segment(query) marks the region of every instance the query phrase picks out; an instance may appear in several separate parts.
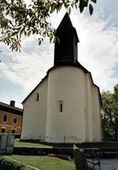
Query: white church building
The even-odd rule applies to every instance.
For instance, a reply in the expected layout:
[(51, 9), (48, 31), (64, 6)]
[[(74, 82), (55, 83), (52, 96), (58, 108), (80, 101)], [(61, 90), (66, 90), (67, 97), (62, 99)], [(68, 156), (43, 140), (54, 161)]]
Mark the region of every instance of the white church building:
[(71, 143), (90, 142), (101, 141), (102, 136), (101, 131), (101, 116), (100, 112), (101, 108), (101, 98), (99, 88), (94, 83), (90, 72), (79, 63), (78, 60), (77, 44), (79, 41), (78, 36), (76, 30), (73, 26), (69, 17), (67, 13), (62, 20), (59, 26), (56, 31), (56, 35), (60, 41), (55, 43), (54, 60), (54, 66), (47, 71), (47, 74), (42, 80), (31, 92), (24, 100), (23, 103), (24, 111), (23, 116), (23, 120), (21, 138), (23, 140), (33, 139), (33, 140), (37, 139), (44, 142), (59, 143)]

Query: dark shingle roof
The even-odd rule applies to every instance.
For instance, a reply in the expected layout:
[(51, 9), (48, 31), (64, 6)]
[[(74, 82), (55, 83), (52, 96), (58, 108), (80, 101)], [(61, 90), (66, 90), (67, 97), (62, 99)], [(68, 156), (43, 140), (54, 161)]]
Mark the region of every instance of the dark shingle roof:
[(20, 115), (23, 115), (23, 109), (16, 107), (11, 106), (8, 104), (1, 102), (0, 103), (0, 110), (4, 111), (9, 112)]

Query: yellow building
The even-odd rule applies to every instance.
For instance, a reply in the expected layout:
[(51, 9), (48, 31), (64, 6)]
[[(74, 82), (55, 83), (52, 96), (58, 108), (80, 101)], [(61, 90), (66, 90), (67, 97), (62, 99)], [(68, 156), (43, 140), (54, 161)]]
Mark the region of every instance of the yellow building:
[(0, 102), (0, 133), (12, 133), (16, 135), (20, 135), (21, 134), (22, 118), (23, 114), (23, 110), (19, 108), (15, 107), (15, 101), (11, 100), (13, 101), (10, 101), (10, 105), (5, 103)]

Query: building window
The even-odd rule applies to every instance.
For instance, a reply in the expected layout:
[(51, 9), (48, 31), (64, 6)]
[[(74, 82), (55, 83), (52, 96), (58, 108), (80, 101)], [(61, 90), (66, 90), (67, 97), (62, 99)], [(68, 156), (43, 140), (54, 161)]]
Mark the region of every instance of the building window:
[(36, 101), (39, 101), (39, 93), (37, 93), (36, 96)]
[(63, 112), (63, 105), (64, 104), (60, 103), (60, 112)]
[(63, 112), (63, 101), (61, 100), (59, 100), (59, 112)]
[(7, 115), (5, 113), (3, 116), (3, 122), (7, 122)]
[(13, 122), (15, 125), (17, 123), (17, 119), (18, 118), (14, 117)]
[(15, 134), (15, 129), (12, 129), (12, 134)]
[(6, 131), (6, 129), (5, 128), (1, 128), (1, 133), (5, 133)]

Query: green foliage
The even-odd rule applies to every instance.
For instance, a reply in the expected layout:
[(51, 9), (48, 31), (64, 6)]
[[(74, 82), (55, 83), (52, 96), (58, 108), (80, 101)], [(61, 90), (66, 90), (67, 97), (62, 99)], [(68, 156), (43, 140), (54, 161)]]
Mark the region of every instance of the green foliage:
[(108, 91), (107, 92), (103, 92), (102, 95), (102, 100), (103, 104), (102, 109), (103, 110), (102, 115), (102, 119), (103, 131), (104, 137), (114, 139), (116, 142), (118, 139), (118, 84), (116, 84), (116, 86), (114, 88), (114, 92), (112, 93)]
[(63, 6), (66, 8), (68, 13), (70, 14), (72, 8), (78, 8), (80, 12), (83, 12), (85, 8), (89, 5), (89, 11), (92, 16), (93, 11), (93, 7), (91, 3), (96, 3), (96, 0), (62, 0), (58, 1), (54, 0), (32, 0), (32, 3), (29, 5), (26, 4), (24, 0), (0, 0), (0, 34), (1, 32), (0, 42), (4, 42), (7, 45), (13, 50), (19, 51), (21, 46), (21, 40), (24, 36), (37, 35), (38, 35), (38, 42), (40, 45), (44, 37), (49, 37), (50, 41), (54, 41), (54, 34), (55, 30), (52, 27), (48, 19), (52, 13), (57, 12), (61, 10)]
[(0, 167), (4, 168), (2, 169), (11, 170), (25, 170), (25, 166), (18, 162), (7, 159), (5, 157), (1, 157), (3, 158), (0, 158)]

